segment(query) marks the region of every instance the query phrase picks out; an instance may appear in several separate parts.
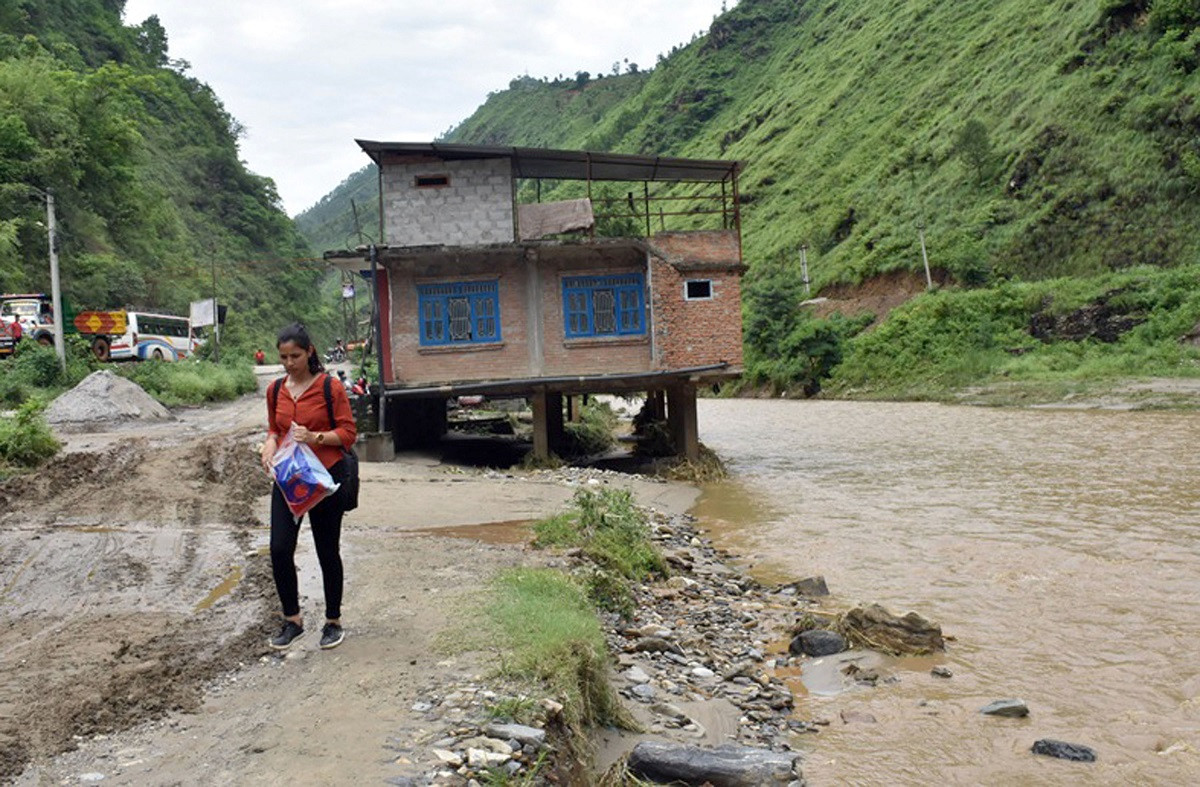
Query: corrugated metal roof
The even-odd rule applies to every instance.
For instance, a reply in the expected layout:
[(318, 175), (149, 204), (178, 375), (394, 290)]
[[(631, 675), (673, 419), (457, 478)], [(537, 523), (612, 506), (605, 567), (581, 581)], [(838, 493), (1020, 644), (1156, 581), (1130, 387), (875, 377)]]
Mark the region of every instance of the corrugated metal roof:
[(387, 153), (402, 156), (425, 156), (446, 160), (511, 158), (516, 177), (530, 178), (612, 181), (703, 181), (718, 182), (735, 176), (742, 168), (742, 162), (731, 160), (709, 160), (596, 152), (498, 146), (486, 146), (440, 143), (416, 143), (355, 140), (378, 165)]

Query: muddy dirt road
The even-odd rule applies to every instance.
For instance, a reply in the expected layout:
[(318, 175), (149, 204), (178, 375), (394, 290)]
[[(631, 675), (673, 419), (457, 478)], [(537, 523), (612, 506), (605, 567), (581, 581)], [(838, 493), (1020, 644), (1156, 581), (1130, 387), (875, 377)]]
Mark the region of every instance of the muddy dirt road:
[[(308, 631), (286, 659), (268, 652), (264, 642), (278, 614), (266, 548), (269, 483), (256, 463), (263, 404), (256, 396), (232, 403), (179, 413), (177, 422), (66, 437), (67, 452), (48, 469), (0, 487), (0, 781), (28, 784), (83, 783), (102, 775), (104, 784), (283, 783), (367, 783), (422, 769), (421, 726), (409, 707), (421, 688), (490, 669), (489, 654), (455, 653), (452, 631), (471, 623), (455, 612), (498, 568), (533, 559), (521, 545), (478, 541), (512, 541), (512, 528), (499, 528), (494, 539), (483, 525), (545, 516), (565, 502), (575, 490), (570, 482), (548, 475), (516, 476), (444, 466), (436, 458), (409, 456), (387, 464), (363, 464), (361, 507), (346, 518), (342, 553), (347, 566), (346, 643), (334, 652), (316, 649), (321, 610), (319, 570), (308, 533), (302, 533), (297, 559)], [(629, 481), (641, 501), (665, 510), (684, 511), (695, 498), (691, 487)]]

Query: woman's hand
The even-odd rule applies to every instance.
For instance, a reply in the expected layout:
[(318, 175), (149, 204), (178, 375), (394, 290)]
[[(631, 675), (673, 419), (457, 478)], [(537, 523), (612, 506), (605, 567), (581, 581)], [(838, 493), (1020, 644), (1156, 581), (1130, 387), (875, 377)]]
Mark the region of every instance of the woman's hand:
[(265, 442), (260, 453), (260, 458), (264, 471), (269, 475), (273, 475), (271, 462), (277, 449), (277, 442), (274, 437), (270, 437)]
[(314, 441), (316, 433), (300, 425), (294, 425), (293, 437), (298, 443), (310, 444)]

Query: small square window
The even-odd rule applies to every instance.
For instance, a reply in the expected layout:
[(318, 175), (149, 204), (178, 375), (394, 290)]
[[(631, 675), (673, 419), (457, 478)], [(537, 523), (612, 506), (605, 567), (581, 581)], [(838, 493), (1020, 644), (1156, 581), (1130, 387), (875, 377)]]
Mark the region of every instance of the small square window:
[(685, 282), (685, 300), (691, 300), (710, 299), (713, 297), (712, 280), (689, 280)]
[(423, 188), (444, 187), (449, 186), (450, 182), (449, 175), (417, 175), (415, 178), (415, 186), (418, 188)]

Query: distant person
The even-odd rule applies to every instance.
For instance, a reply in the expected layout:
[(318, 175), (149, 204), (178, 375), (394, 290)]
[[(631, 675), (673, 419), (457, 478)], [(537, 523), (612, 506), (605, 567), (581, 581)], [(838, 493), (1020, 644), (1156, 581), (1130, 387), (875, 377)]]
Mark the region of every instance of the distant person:
[(343, 370), (337, 370), (337, 377), (338, 381), (342, 384), (343, 388), (348, 390), (349, 386), (347, 379), (346, 372)]
[(265, 364), (265, 355), (262, 349), (257, 349), (254, 355), (255, 364), (260, 366)]
[[(331, 424), (324, 391), (327, 377), (316, 350), (303, 325), (295, 322), (278, 335), (277, 348), (286, 376), (272, 383), (267, 392), (268, 418), (268, 435), (261, 452), (262, 466), (271, 475), (271, 461), (282, 439), (294, 425), (294, 439), (311, 447), (336, 483), (342, 483), (347, 475), (343, 449), (353, 446), (357, 436), (356, 425), (345, 389), (339, 385), (328, 386), (334, 419)], [(272, 485), (270, 549), (274, 579), (284, 618), (280, 632), (268, 642), (271, 648), (286, 650), (304, 631), (294, 556), (302, 518), (294, 518), (277, 484)], [(341, 523), (345, 512), (341, 496), (334, 492), (307, 513), (322, 574), (325, 597), (325, 620), (320, 641), (321, 649), (335, 648), (344, 640), (340, 618), (343, 583), (343, 570), (339, 548)]]
[(19, 342), (23, 336), (23, 328), (20, 320), (18, 319), (13, 321), (10, 327), (10, 334), (15, 342)]

